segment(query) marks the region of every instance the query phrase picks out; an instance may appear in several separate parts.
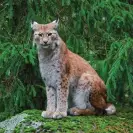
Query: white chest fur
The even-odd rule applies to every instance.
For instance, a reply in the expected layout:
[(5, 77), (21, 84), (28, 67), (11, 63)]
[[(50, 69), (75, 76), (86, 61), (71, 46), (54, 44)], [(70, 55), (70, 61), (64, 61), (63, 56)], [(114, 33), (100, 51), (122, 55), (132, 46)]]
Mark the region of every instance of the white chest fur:
[(45, 54), (46, 51), (42, 51), (42, 50), (38, 52), (39, 62), (39, 64), (41, 76), (46, 85), (49, 86), (56, 88), (57, 86), (57, 84), (61, 78), (60, 79), (61, 73), (61, 65), (59, 56), (59, 52), (57, 51), (46, 57)]

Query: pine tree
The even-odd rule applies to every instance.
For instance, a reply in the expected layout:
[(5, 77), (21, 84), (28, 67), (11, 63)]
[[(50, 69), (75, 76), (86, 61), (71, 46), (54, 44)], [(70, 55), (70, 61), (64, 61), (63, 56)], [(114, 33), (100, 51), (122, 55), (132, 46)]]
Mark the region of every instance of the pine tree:
[[(105, 82), (107, 87), (108, 98), (116, 103), (128, 103), (133, 104), (133, 52), (133, 8), (132, 1), (120, 0), (107, 0), (103, 1), (99, 0), (54, 0), (50, 1), (46, 0), (4, 0), (0, 2), (0, 73), (0, 111), (9, 111), (12, 113), (18, 112), (24, 109), (31, 108), (44, 108), (46, 98), (45, 97), (45, 87), (41, 80), (38, 64), (36, 49), (32, 47), (32, 32), (30, 26), (30, 22), (33, 20), (39, 23), (47, 23), (52, 21), (57, 18), (60, 18), (59, 33), (60, 35), (67, 44), (68, 48), (86, 59), (98, 72)], [(39, 104), (40, 100), (42, 100), (41, 105)]]

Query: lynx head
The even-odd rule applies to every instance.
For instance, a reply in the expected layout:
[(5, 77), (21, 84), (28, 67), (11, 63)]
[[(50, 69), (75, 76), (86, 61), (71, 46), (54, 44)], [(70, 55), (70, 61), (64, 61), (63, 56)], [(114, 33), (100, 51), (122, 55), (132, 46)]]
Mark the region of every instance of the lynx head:
[(53, 49), (57, 46), (59, 45), (59, 38), (57, 30), (58, 24), (58, 20), (56, 20), (52, 22), (47, 24), (38, 24), (37, 22), (33, 22), (31, 25), (32, 30), (33, 28), (34, 33), (33, 38), (33, 43), (34, 41), (37, 46), (38, 47), (46, 49), (50, 48), (48, 49)]

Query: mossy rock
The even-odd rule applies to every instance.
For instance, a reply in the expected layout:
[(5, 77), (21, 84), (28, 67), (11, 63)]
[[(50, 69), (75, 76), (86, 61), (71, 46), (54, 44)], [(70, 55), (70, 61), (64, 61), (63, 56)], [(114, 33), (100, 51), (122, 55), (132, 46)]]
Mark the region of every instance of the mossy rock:
[[(13, 132), (16, 133), (133, 133), (133, 109), (129, 108), (119, 108), (117, 113), (116, 115), (108, 116), (69, 116), (66, 118), (61, 119), (57, 120), (50, 119), (46, 119), (40, 116), (42, 111), (38, 110), (27, 110), (21, 113), (20, 115), (25, 114), (27, 114), (23, 120), (19, 123), (18, 123)], [(1, 129), (0, 132), (1, 133)]]

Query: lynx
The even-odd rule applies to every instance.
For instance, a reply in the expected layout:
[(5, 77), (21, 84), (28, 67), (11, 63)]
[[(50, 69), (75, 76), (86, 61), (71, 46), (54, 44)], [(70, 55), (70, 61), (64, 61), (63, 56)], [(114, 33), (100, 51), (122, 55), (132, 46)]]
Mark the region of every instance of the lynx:
[(32, 22), (31, 26), (34, 32), (33, 39), (37, 47), (39, 63), (40, 71), (42, 79), (46, 85), (47, 105), (46, 111), (42, 111), (42, 117), (47, 118), (52, 118), (57, 119), (65, 117), (69, 114), (72, 115), (94, 115), (107, 113), (105, 114), (110, 115), (116, 113), (116, 109), (114, 105), (110, 103), (107, 103), (106, 87), (102, 79), (98, 75), (88, 62), (78, 55), (70, 51), (66, 46), (66, 45), (60, 37), (57, 31), (58, 21), (53, 21), (53, 22), (46, 24), (39, 24), (36, 22)]

